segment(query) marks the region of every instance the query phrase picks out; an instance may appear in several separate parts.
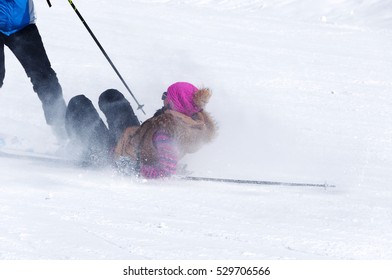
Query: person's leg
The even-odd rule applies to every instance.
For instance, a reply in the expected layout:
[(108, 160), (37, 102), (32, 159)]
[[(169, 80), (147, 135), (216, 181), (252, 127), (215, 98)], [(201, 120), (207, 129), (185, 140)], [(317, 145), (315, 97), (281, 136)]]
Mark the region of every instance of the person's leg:
[(109, 132), (92, 103), (88, 98), (83, 95), (79, 95), (74, 97), (70, 100), (66, 111), (65, 124), (66, 129), (71, 141), (75, 146), (75, 153), (83, 157), (87, 160), (91, 160), (93, 164), (101, 164), (107, 161), (113, 145), (110, 140)]
[(48, 58), (39, 32), (35, 24), (31, 24), (7, 38), (6, 44), (16, 56), (24, 68), (33, 85), (33, 89), (37, 94), (42, 103), (45, 117), (47, 124), (54, 126), (64, 126), (64, 121), (66, 106), (65, 102), (63, 98), (62, 89), (60, 85), (55, 72), (52, 68)]
[(110, 133), (116, 143), (126, 128), (132, 126), (140, 126), (140, 123), (131, 106), (128, 100), (124, 97), (122, 93), (117, 90), (113, 89), (108, 89), (100, 95), (99, 100), (99, 107), (106, 117), (109, 128)]

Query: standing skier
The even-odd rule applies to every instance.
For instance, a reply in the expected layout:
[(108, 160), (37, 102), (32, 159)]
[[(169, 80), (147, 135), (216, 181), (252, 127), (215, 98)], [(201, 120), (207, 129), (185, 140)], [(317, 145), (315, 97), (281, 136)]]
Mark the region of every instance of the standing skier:
[(66, 127), (71, 140), (78, 145), (74, 148), (79, 148), (79, 153), (89, 161), (95, 161), (98, 165), (113, 162), (123, 173), (139, 175), (146, 178), (159, 178), (171, 176), (176, 173), (177, 163), (185, 154), (197, 152), (203, 144), (211, 141), (216, 131), (215, 123), (204, 109), (209, 100), (211, 93), (209, 89), (199, 89), (189, 83), (179, 82), (170, 86), (162, 97), (165, 106), (156, 112), (154, 116), (146, 121), (141, 125), (130, 104), (119, 91), (112, 89), (103, 92), (99, 98), (99, 107), (106, 117), (109, 129), (106, 127), (90, 100), (83, 95), (76, 96), (71, 99), (68, 106), (66, 116)]
[(33, 85), (33, 89), (37, 94), (42, 104), (46, 123), (52, 127), (54, 133), (61, 142), (66, 135), (64, 125), (66, 104), (63, 98), (62, 89), (60, 85), (55, 72), (52, 68), (44, 47), (42, 40), (35, 22), (36, 21), (33, 0), (0, 0), (0, 87), (2, 86), (5, 76), (5, 67), (4, 46), (7, 46), (14, 54), (20, 62)]

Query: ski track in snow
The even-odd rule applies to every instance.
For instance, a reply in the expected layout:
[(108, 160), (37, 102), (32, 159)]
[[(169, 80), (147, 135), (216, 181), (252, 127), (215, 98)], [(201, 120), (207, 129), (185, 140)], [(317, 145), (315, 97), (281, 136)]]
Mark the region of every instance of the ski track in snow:
[[(172, 81), (183, 80), (211, 87), (214, 93), (208, 108), (219, 122), (220, 130), (217, 140), (200, 152), (183, 158), (195, 175), (204, 176), (336, 184), (336, 188), (277, 187), (174, 181), (143, 181), (120, 176), (112, 170), (83, 169), (22, 160), (0, 158), (0, 259), (390, 259), (392, 255), (391, 169), (392, 165), (391, 89), (392, 34), (389, 30), (391, 5), (387, 1), (371, 0), (358, 2), (353, 0), (300, 1), (296, 0), (234, 1), (167, 0), (145, 1), (91, 1), (74, 1), (91, 28), (150, 116), (160, 105), (159, 95)], [(83, 92), (96, 104), (100, 92), (113, 86), (127, 93), (67, 2), (55, 3), (49, 10), (44, 1), (36, 1), (39, 27), (50, 58), (62, 84), (66, 100)], [(45, 123), (39, 101), (21, 67), (10, 52), (6, 50), (7, 73), (4, 86), (0, 90), (0, 143), (5, 148), (40, 153), (53, 153), (59, 148)]]

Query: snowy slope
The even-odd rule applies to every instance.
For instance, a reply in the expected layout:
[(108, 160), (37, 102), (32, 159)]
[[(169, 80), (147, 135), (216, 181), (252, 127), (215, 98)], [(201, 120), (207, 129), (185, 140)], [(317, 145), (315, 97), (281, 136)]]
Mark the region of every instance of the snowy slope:
[[(30, 161), (0, 158), (0, 259), (390, 259), (392, 255), (392, 194), (391, 190), (392, 146), (391, 110), (392, 66), (391, 4), (387, 1), (321, 0), (210, 1), (194, 0), (119, 1), (86, 0), (74, 2), (146, 110), (147, 116), (138, 115), (143, 121), (161, 106), (160, 95), (172, 82), (184, 80), (212, 88), (214, 95), (208, 107), (219, 123), (220, 133), (216, 141), (199, 152), (184, 159), (193, 175), (302, 182), (332, 183), (338, 187), (331, 189), (295, 187), (277, 187), (169, 181), (138, 181), (120, 176), (112, 170), (85, 170)], [(44, 1), (37, 1), (38, 24), (50, 58), (62, 84), (66, 100), (83, 92), (96, 104), (100, 92), (113, 86), (127, 93), (67, 2), (57, 1), (50, 10)], [(59, 147), (44, 120), (39, 101), (21, 67), (11, 53), (6, 49), (7, 71), (5, 84), (0, 90), (0, 137), (4, 148), (41, 153), (54, 153)]]

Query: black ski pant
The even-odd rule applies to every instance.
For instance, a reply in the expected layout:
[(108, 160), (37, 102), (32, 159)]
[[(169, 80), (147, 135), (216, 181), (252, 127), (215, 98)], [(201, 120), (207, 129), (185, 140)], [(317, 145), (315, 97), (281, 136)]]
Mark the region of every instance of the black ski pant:
[(33, 89), (37, 94), (42, 103), (43, 108), (46, 121), (48, 125), (64, 125), (64, 120), (66, 105), (63, 98), (62, 89), (60, 85), (55, 72), (52, 68), (44, 47), (42, 40), (37, 27), (35, 24), (31, 24), (23, 29), (9, 36), (5, 35), (0, 32), (0, 88), (3, 84), (5, 76), (5, 67), (4, 46), (6, 46), (12, 51), (23, 67), (27, 75), (30, 79), (33, 85)]
[(70, 138), (78, 147), (81, 151), (79, 153), (85, 160), (92, 161), (97, 164), (104, 164), (108, 160), (113, 149), (126, 128), (130, 126), (139, 126), (140, 123), (129, 102), (118, 90), (110, 89), (104, 92), (100, 95), (98, 104), (100, 109), (105, 115), (108, 127), (103, 122), (93, 104), (85, 95), (79, 95), (72, 98), (69, 102), (66, 112), (66, 129)]

